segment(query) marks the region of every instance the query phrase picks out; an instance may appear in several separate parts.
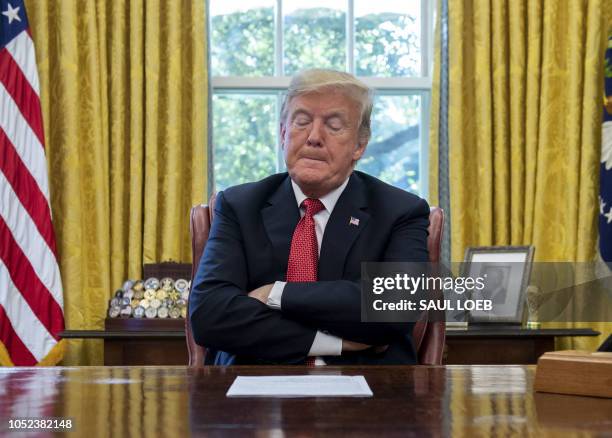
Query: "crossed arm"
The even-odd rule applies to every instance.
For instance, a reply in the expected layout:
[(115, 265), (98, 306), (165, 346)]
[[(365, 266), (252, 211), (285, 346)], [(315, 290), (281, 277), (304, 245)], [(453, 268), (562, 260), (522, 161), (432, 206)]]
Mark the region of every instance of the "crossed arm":
[[(190, 316), (195, 339), (198, 344), (240, 355), (249, 356), (271, 361), (296, 362), (302, 361), (307, 355), (318, 331), (325, 331), (343, 339), (343, 350), (355, 350), (367, 348), (371, 345), (384, 346), (405, 334), (406, 324), (361, 323), (359, 284), (343, 280), (307, 283), (288, 283), (283, 291), (282, 311), (269, 308), (265, 303), (268, 291), (266, 287), (248, 291), (247, 267), (240, 227), (231, 206), (220, 192), (217, 199), (215, 217), (202, 261), (194, 282), (190, 299)], [(411, 246), (416, 242), (425, 245), (426, 238), (427, 216), (419, 215), (397, 224), (383, 260), (398, 261), (404, 252), (406, 245)]]
[[(331, 342), (333, 346), (337, 340), (342, 345), (340, 350), (342, 353), (347, 352), (361, 351), (372, 347), (372, 345), (347, 339), (332, 337), (327, 343)], [(269, 305), (269, 298), (275, 284), (267, 284), (249, 292), (248, 296), (258, 300), (264, 304)], [(317, 321), (319, 316), (316, 316), (311, 320), (307, 322), (313, 324), (320, 329), (326, 326), (326, 331), (339, 332), (323, 321)], [(386, 350), (389, 345), (383, 345), (381, 346), (376, 346), (375, 349), (376, 353), (380, 353)], [(288, 315), (290, 316), (294, 316), (296, 320), (304, 319), (302, 314), (299, 312), (295, 315)], [(313, 355), (313, 350), (317, 340), (316, 338), (310, 351), (310, 355)], [(349, 336), (352, 338), (358, 335), (352, 332)], [(329, 293), (329, 285), (325, 290)], [(320, 283), (326, 284), (330, 282), (321, 282)], [(335, 323), (335, 317), (331, 320)]]

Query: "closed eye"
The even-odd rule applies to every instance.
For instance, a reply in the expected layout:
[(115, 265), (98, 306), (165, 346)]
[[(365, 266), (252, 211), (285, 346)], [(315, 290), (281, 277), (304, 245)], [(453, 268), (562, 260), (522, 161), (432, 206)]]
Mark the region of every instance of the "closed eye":
[(305, 115), (298, 115), (294, 120), (294, 124), (301, 127), (308, 125), (311, 121), (310, 117), (309, 117)]
[(345, 125), (341, 119), (337, 117), (333, 117), (329, 119), (328, 119), (326, 123), (326, 124), (332, 131), (337, 132), (345, 128)]

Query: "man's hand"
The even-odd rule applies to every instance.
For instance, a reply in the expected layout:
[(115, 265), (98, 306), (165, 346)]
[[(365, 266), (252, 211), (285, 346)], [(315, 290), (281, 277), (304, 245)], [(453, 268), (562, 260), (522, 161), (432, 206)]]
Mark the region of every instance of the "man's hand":
[(371, 346), (371, 345), (361, 343), (347, 340), (343, 338), (342, 343), (342, 352), (349, 352), (362, 351), (372, 347)]
[(273, 286), (273, 284), (269, 284), (262, 286), (248, 293), (248, 296), (256, 299), (260, 301), (265, 304), (267, 304), (267, 302), (268, 298)]
[(383, 346), (378, 346), (374, 347), (374, 349), (375, 353), (380, 354), (386, 352), (387, 348), (388, 350), (389, 345), (381, 345)]
[[(347, 352), (351, 352), (362, 351), (373, 347), (370, 345), (343, 339), (342, 342), (342, 351), (343, 353)], [(374, 346), (374, 352), (378, 354), (385, 352), (388, 348), (388, 345), (381, 346)]]

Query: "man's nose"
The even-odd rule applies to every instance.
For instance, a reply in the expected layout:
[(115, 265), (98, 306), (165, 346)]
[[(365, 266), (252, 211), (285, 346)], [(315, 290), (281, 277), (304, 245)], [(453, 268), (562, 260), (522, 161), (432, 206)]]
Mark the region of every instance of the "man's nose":
[(322, 133), (323, 125), (322, 121), (315, 119), (313, 122), (307, 141), (307, 144), (311, 146), (321, 146), (322, 140)]

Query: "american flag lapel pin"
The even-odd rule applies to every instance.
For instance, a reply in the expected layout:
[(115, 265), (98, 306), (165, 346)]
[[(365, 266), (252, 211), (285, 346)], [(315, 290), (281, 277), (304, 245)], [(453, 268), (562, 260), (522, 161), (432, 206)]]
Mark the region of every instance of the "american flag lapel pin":
[(359, 219), (352, 216), (351, 216), (349, 221), (349, 225), (359, 226)]

